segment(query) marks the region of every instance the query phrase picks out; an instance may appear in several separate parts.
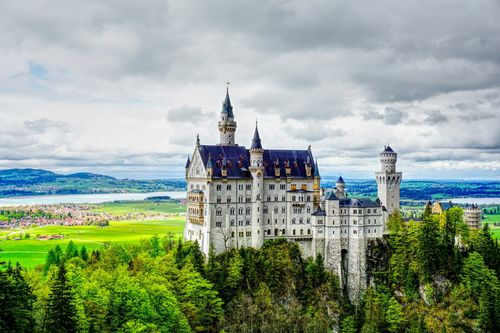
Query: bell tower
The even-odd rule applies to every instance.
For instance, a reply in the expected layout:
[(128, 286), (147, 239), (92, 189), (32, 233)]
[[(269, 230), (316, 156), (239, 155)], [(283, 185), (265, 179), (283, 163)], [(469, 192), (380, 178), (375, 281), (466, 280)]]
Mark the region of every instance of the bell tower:
[(233, 109), (228, 92), (228, 88), (229, 82), (227, 84), (226, 95), (225, 99), (222, 105), (222, 109), (220, 115), (220, 119), (218, 123), (218, 127), (220, 134), (220, 140), (219, 145), (224, 146), (235, 146), (235, 133), (237, 125), (234, 119)]
[(381, 171), (375, 173), (377, 185), (378, 185), (378, 197), (382, 204), (387, 210), (390, 213), (400, 209), (400, 186), (402, 178), (402, 173), (396, 171), (397, 154), (388, 144), (380, 154)]

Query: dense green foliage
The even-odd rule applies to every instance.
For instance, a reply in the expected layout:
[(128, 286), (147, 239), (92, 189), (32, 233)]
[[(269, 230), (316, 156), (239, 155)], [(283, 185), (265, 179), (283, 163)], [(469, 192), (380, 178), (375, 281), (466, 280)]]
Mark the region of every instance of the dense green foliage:
[(217, 256), (212, 249), (206, 259), (196, 243), (175, 241), (170, 237), (154, 237), (139, 244), (114, 244), (103, 249), (90, 251), (69, 242), (65, 249), (57, 247), (48, 252), (45, 265), (26, 271), (17, 266), (0, 273), (0, 325), (5, 332), (304, 332), (495, 332), (500, 325), (500, 246), (491, 237), (488, 227), (478, 232), (469, 230), (463, 222), (461, 208), (452, 208), (440, 217), (426, 211), (421, 222), (404, 222), (399, 215), (391, 215), (389, 223), (390, 235), (382, 242), (375, 242), (370, 253), (385, 253), (387, 262), (372, 266), (369, 271), (370, 285), (359, 302), (351, 304), (340, 289), (337, 277), (325, 268), (322, 256), (304, 259), (297, 244), (280, 239), (268, 242), (260, 249), (232, 249)]

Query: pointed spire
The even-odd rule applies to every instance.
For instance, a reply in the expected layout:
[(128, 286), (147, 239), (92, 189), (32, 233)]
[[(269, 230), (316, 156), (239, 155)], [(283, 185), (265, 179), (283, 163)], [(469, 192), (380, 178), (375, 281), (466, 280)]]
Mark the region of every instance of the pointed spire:
[(340, 175), (336, 182), (338, 184), (345, 184), (345, 182), (342, 177), (341, 175)]
[(319, 168), (318, 162), (316, 158), (316, 161), (314, 169), (314, 177), (320, 177)]
[(225, 99), (223, 103), (221, 113), (226, 113), (228, 114), (228, 118), (234, 118), (233, 109), (230, 99), (228, 90), (229, 84), (229, 82), (227, 82), (226, 94)]
[(212, 157), (210, 153), (209, 153), (206, 167), (208, 168), (206, 169), (211, 168), (212, 168), (212, 163), (211, 161)]
[(259, 134), (257, 120), (256, 123), (253, 139), (252, 140), (251, 149), (262, 149), (262, 146), (260, 136)]
[(198, 133), (196, 136), (196, 145), (199, 146), (200, 146), (200, 138)]
[(190, 160), (190, 156), (188, 155), (185, 167), (186, 169), (189, 168), (191, 161)]

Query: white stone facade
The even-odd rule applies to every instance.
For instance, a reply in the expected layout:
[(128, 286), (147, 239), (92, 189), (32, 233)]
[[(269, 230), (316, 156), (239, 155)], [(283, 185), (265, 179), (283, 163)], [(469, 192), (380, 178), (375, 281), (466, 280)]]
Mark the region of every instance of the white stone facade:
[(340, 275), (343, 287), (352, 299), (357, 299), (360, 293), (366, 286), (366, 244), (369, 239), (382, 237), (388, 212), (386, 204), (393, 210), (399, 209), (399, 186), (402, 174), (395, 171), (396, 153), (392, 152), (387, 166), (387, 148), (380, 154), (384, 171), (376, 173), (380, 200), (348, 198), (345, 192), (345, 183), (340, 176), (335, 188), (321, 194), (318, 164), (314, 161), (311, 150), (269, 150), (263, 149), (257, 127), (250, 150), (233, 142), (236, 126), (228, 93), (221, 114), (221, 120), (227, 121), (229, 113), (231, 117), (231, 133), (219, 122), (221, 141), (216, 145), (201, 145), (198, 140), (195, 149), (186, 166), (187, 196), (187, 210), (184, 236), (186, 240), (197, 241), (207, 255), (211, 244), (218, 254), (231, 247), (261, 247), (267, 239), (284, 238), (298, 243), (306, 256), (323, 255), (326, 267)]

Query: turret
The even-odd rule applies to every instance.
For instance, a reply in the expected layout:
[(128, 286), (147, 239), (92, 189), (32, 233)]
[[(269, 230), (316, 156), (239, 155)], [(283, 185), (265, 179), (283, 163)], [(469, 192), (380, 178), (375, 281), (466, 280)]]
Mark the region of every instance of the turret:
[(340, 175), (336, 182), (336, 187), (338, 191), (341, 195), (345, 197), (345, 182), (342, 177), (341, 175)]
[(380, 153), (381, 171), (376, 173), (376, 180), (378, 187), (378, 197), (389, 213), (393, 212), (400, 209), (400, 186), (402, 178), (402, 172), (396, 172), (397, 153), (388, 145), (384, 146), (384, 150)]
[(252, 176), (252, 202), (254, 203), (252, 206), (252, 234), (255, 235), (252, 239), (252, 246), (258, 248), (262, 246), (263, 242), (264, 229), (263, 228), (263, 206), (264, 184), (264, 169), (263, 156), (264, 150), (262, 146), (257, 124), (257, 121), (250, 149), (250, 165), (249, 169)]
[(235, 146), (235, 133), (237, 125), (234, 119), (233, 108), (231, 104), (230, 97), (229, 98), (228, 87), (226, 91), (226, 96), (224, 101), (222, 105), (222, 109), (220, 115), (220, 119), (218, 123), (218, 126), (220, 134), (220, 141), (219, 145), (226, 146)]

